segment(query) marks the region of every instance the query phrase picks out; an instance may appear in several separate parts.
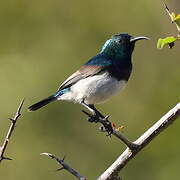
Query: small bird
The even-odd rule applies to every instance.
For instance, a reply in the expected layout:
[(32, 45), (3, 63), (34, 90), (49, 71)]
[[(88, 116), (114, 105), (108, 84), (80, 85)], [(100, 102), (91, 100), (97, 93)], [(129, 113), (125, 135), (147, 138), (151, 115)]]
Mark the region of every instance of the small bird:
[(101, 50), (97, 55), (92, 58), (78, 70), (74, 73), (62, 83), (57, 91), (52, 95), (29, 107), (28, 110), (30, 111), (34, 111), (54, 101), (59, 100), (63, 100), (70, 101), (81, 104), (87, 108), (96, 115), (97, 110), (94, 105), (104, 102), (110, 98), (115, 95), (124, 88), (131, 74), (132, 68), (132, 62), (131, 58), (135, 45), (138, 40), (146, 39), (150, 39), (144, 36), (134, 37), (125, 33), (123, 34), (117, 34), (113, 36), (108, 40), (106, 41)]

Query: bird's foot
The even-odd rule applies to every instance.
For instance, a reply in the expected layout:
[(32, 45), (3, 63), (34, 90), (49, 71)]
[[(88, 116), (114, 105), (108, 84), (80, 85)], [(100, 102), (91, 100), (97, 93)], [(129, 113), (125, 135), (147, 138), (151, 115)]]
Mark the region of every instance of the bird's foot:
[(88, 116), (88, 122), (94, 123), (92, 122), (98, 123), (99, 122), (99, 118), (101, 118), (95, 114), (91, 114), (83, 110), (81, 111)]
[(112, 123), (108, 120), (109, 116), (106, 116), (106, 117), (102, 115), (99, 111), (95, 111), (95, 114), (91, 114), (83, 110), (81, 111), (88, 116), (88, 121), (92, 123), (94, 122), (96, 123), (100, 122), (102, 125), (100, 128), (100, 130), (108, 133), (107, 136), (111, 136), (111, 135), (113, 132), (113, 128)]
[(101, 131), (103, 131), (107, 132), (107, 136), (111, 136), (112, 132), (113, 134), (114, 129), (112, 123), (108, 120), (109, 116), (107, 116), (102, 119), (100, 121), (102, 125), (100, 128)]

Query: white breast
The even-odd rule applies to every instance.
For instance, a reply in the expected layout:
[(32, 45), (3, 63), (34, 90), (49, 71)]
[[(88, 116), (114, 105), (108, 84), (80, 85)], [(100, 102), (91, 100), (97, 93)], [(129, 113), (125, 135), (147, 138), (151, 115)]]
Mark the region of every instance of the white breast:
[(71, 87), (71, 90), (60, 97), (59, 100), (65, 100), (72, 101), (80, 103), (84, 100), (85, 103), (90, 104), (96, 104), (101, 103), (107, 100), (114, 95), (115, 95), (121, 90), (124, 88), (127, 82), (128, 81), (124, 80), (119, 81), (109, 76), (108, 72), (103, 72), (103, 73), (90, 77), (88, 77), (79, 81)]

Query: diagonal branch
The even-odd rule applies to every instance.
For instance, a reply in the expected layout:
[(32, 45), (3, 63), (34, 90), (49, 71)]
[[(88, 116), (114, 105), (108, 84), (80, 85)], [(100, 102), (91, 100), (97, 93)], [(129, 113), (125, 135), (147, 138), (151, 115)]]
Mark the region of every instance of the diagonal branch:
[(106, 117), (103, 115), (98, 111), (99, 114), (101, 114), (101, 116), (95, 116), (83, 110), (82, 112), (89, 117), (88, 121), (92, 122), (96, 122), (96, 123), (98, 122), (102, 124), (102, 127), (101, 125), (100, 129), (102, 132), (106, 132), (109, 134), (106, 136), (110, 136), (113, 135), (124, 143), (128, 147), (133, 151), (133, 150), (138, 148), (139, 145), (135, 144), (137, 143), (132, 142), (119, 131), (115, 128), (113, 127), (112, 123), (108, 120), (109, 116), (106, 116)]
[(179, 117), (180, 117), (180, 103), (179, 103), (167, 113), (158, 121), (142, 135), (137, 139), (134, 143), (138, 145), (138, 148), (134, 149), (133, 151), (128, 148), (124, 151), (112, 165), (97, 179), (99, 180), (112, 180), (117, 179), (119, 173), (134, 156), (136, 156), (139, 151), (140, 151), (148, 144), (160, 133), (164, 130), (170, 125)]
[(20, 104), (18, 108), (16, 113), (13, 118), (9, 118), (11, 122), (9, 129), (5, 138), (3, 144), (0, 148), (0, 162), (3, 160), (12, 160), (9, 158), (4, 156), (5, 151), (9, 142), (15, 127), (16, 123), (18, 119), (21, 114), (21, 110), (24, 102), (24, 99), (23, 99)]
[(69, 165), (64, 162), (64, 159), (66, 158), (61, 159), (52, 154), (48, 153), (44, 152), (46, 153), (41, 153), (41, 155), (45, 155), (51, 157), (49, 158), (55, 159), (58, 163), (59, 164), (62, 166), (60, 169), (57, 170), (61, 170), (65, 169), (66, 170), (80, 180), (86, 180), (86, 178), (79, 174), (76, 170), (72, 169)]
[[(136, 156), (138, 152), (139, 152), (147, 145), (159, 134), (168, 127), (179, 117), (180, 117), (180, 103), (179, 103), (167, 113), (158, 121), (142, 135), (135, 141), (133, 142), (130, 141), (119, 132), (111, 125), (113, 131), (110, 133), (112, 134), (116, 137), (122, 140), (128, 147), (118, 158), (103, 174), (99, 176), (97, 180), (122, 180), (119, 176), (119, 172), (123, 169), (132, 158)], [(46, 155), (57, 161), (62, 166), (59, 170), (65, 169), (66, 170), (80, 180), (86, 180), (86, 178), (82, 176), (76, 171), (69, 166), (69, 165), (64, 162), (64, 158), (60, 159), (53, 155), (49, 153), (41, 153), (42, 155)], [(111, 122), (106, 119), (103, 120), (108, 122), (107, 123), (107, 124), (102, 123), (105, 129), (101, 129), (102, 131), (106, 131), (107, 133), (107, 126)], [(94, 117), (86, 112), (84, 113), (90, 117), (88, 118), (94, 118)], [(132, 145), (128, 146), (129, 142)]]

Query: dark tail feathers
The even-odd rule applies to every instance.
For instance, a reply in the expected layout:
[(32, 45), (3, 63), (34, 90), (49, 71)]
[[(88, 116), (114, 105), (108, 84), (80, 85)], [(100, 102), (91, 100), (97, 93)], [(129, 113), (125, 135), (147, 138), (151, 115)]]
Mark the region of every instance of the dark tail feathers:
[(43, 100), (42, 100), (39, 102), (33, 105), (28, 108), (29, 111), (34, 111), (50, 103), (51, 102), (55, 101), (57, 98), (52, 95), (53, 96), (50, 96), (47, 98)]

